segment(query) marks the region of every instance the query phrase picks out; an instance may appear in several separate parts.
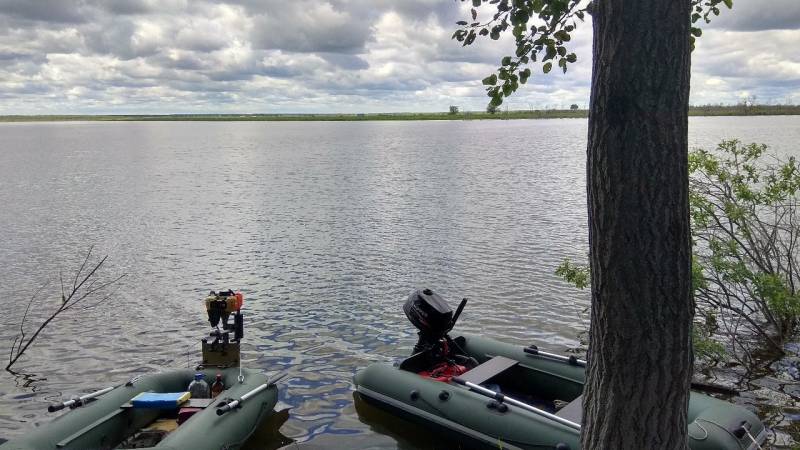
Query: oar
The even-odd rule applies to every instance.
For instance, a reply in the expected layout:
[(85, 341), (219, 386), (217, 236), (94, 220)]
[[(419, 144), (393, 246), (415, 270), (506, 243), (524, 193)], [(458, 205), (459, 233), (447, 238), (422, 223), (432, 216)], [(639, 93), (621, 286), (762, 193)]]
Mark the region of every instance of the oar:
[(545, 411), (523, 402), (496, 392), (471, 382), (462, 379), (457, 376), (451, 379), (458, 384), (463, 385), (478, 393), (494, 399), (498, 401), (507, 403), (541, 416), (579, 431), (582, 427), (576, 423)]
[(74, 408), (84, 405), (85, 403), (113, 390), (115, 387), (110, 387), (76, 398), (70, 400), (62, 403), (48, 406), (48, 412), (53, 412), (58, 411), (67, 407)]
[(234, 409), (241, 407), (242, 404), (252, 397), (265, 390), (287, 376), (286, 372), (275, 375), (265, 383), (257, 387), (243, 395), (237, 400), (232, 401), (220, 407), (216, 410), (216, 414), (220, 416)]
[(531, 345), (528, 347), (522, 349), (526, 354), (534, 356), (540, 356), (546, 358), (552, 359), (568, 363), (575, 366), (586, 367), (586, 361), (579, 359), (574, 356), (569, 356), (569, 357), (551, 353), (546, 352), (539, 350), (537, 346)]

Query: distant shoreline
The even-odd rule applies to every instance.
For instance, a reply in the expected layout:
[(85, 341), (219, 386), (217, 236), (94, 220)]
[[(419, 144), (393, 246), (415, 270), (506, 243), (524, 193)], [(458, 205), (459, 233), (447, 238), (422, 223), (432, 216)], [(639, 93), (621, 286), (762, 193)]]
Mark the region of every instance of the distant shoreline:
[[(588, 109), (549, 109), (547, 110), (527, 110), (499, 111), (493, 114), (481, 111), (466, 111), (453, 114), (445, 112), (423, 113), (375, 113), (353, 114), (176, 114), (154, 115), (10, 115), (0, 116), (0, 122), (54, 122), (77, 121), (380, 121), (403, 120), (498, 120), (533, 119), (588, 118)], [(734, 106), (692, 106), (689, 110), (689, 116), (748, 116), (771, 115), (800, 115), (800, 105), (757, 105), (753, 106), (738, 105)]]

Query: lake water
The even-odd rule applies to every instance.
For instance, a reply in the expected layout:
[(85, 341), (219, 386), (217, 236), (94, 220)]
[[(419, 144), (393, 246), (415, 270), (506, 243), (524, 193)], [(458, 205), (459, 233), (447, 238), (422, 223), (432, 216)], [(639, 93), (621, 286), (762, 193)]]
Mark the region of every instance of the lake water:
[[(45, 406), (63, 397), (120, 383), (133, 375), (196, 362), (199, 339), (207, 329), (202, 300), (210, 289), (241, 289), (245, 294), (245, 365), (269, 372), (286, 369), (294, 376), (281, 389), (281, 408), (292, 408), (249, 444), (251, 448), (268, 448), (263, 440), (279, 426), (283, 441), (301, 448), (433, 448), (436, 439), (368, 408), (353, 405), (352, 374), (373, 361), (395, 361), (408, 354), (417, 336), (400, 309), (407, 295), (416, 287), (432, 287), (456, 305), (461, 297), (471, 298), (457, 328), (522, 344), (534, 343), (559, 351), (578, 345), (577, 336), (584, 328), (589, 294), (571, 288), (552, 274), (564, 257), (582, 261), (586, 253), (585, 158), (586, 120), (554, 120), (405, 122), (161, 122), (0, 124), (0, 285), (4, 290), (0, 356), (10, 346), (26, 303), (37, 287), (50, 280), (33, 312), (32, 322), (59, 302), (58, 273), (71, 278), (91, 244), (97, 256), (110, 255), (103, 272), (109, 277), (125, 274), (111, 298), (94, 309), (64, 313), (15, 367), (21, 374), (0, 373), (0, 437), (9, 438), (50, 419)], [(690, 119), (690, 145), (710, 148), (723, 137), (766, 143), (782, 154), (800, 154), (800, 117), (711, 117)], [(780, 392), (777, 423), (790, 427), (796, 400)], [(766, 393), (735, 400), (759, 407)]]

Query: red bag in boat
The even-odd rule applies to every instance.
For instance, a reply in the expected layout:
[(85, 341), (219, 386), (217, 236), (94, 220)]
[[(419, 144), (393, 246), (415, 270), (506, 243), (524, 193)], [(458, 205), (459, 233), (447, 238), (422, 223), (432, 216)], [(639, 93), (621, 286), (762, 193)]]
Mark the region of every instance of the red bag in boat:
[(432, 378), (437, 381), (448, 382), (453, 378), (461, 375), (468, 371), (465, 366), (447, 362), (443, 362), (438, 364), (428, 371), (422, 371), (418, 373), (421, 376), (428, 378)]

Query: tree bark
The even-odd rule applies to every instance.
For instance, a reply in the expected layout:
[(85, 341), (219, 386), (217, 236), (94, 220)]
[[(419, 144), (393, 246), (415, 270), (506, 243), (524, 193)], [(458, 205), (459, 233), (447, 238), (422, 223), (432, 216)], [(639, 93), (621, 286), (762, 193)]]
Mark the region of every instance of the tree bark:
[(596, 0), (593, 13), (594, 42), (587, 167), (592, 305), (589, 354), (581, 440), (584, 449), (683, 449), (687, 447), (687, 407), (692, 372), (691, 323), (694, 310), (691, 288), (691, 253), (688, 196), (688, 104), (690, 69), (689, 17), (691, 0)]

